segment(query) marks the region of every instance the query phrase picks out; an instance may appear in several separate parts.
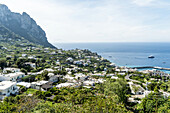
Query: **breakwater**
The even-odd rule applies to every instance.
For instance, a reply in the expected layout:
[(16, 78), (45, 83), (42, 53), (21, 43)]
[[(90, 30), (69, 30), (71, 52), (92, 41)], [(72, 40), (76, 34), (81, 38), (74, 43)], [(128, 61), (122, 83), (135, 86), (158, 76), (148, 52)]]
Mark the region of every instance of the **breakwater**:
[(151, 66), (142, 66), (140, 67), (132, 67), (132, 69), (141, 69), (150, 68), (162, 70), (166, 70), (170, 71), (170, 68), (157, 67)]

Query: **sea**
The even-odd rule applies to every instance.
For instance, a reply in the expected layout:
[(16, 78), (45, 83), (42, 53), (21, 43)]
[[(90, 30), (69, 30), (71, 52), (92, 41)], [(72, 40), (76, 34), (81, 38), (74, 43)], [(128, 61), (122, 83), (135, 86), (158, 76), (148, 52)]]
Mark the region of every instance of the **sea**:
[[(58, 48), (61, 48), (65, 50), (69, 50), (78, 48), (79, 49), (88, 49), (92, 51), (92, 52), (96, 52), (100, 55), (106, 59), (107, 59), (118, 66), (136, 67), (147, 66), (155, 66), (159, 67), (170, 68), (170, 43), (155, 43), (157, 42), (151, 43), (141, 43), (137, 42), (129, 43), (118, 43), (114, 42), (116, 43), (57, 43), (53, 44)], [(155, 58), (152, 59), (147, 57), (151, 55), (153, 55)], [(161, 70), (167, 73), (170, 73), (170, 71), (165, 70)], [(148, 70), (151, 70), (151, 68), (148, 68)]]

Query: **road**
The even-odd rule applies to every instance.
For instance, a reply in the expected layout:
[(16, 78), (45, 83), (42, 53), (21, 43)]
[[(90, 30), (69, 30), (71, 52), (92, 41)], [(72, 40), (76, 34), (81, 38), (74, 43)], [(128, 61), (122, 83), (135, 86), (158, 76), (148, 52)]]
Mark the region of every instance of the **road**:
[[(127, 80), (129, 80), (133, 82), (141, 83), (141, 82), (136, 80), (130, 79), (130, 76), (132, 76), (131, 73), (130, 75), (126, 75), (125, 78)], [(165, 95), (168, 96), (170, 96), (170, 93), (166, 92), (162, 90), (158, 90), (161, 92)], [(148, 86), (144, 83), (141, 84), (144, 85), (145, 87)]]

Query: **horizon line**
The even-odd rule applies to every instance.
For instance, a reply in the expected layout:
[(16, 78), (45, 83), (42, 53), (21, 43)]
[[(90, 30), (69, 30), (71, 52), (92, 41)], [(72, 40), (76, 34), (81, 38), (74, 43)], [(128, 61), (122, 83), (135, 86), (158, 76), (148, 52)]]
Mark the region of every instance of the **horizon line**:
[(170, 42), (53, 42), (55, 43), (50, 43), (53, 44), (66, 43), (170, 43)]

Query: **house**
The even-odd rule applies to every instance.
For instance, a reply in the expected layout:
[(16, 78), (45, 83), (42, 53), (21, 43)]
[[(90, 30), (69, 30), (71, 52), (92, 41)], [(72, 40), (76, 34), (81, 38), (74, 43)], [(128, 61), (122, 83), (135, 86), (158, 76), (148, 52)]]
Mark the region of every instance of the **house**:
[(32, 68), (36, 68), (36, 64), (31, 62), (26, 62), (25, 65), (28, 65), (32, 67)]
[(0, 76), (0, 78), (4, 80), (16, 82), (21, 81), (21, 77), (22, 78), (26, 75), (24, 73), (20, 72), (16, 72), (14, 73), (4, 74)]
[(94, 86), (95, 84), (95, 82), (93, 81), (84, 81), (83, 84), (85, 86)]
[(118, 79), (118, 77), (112, 76), (111, 79)]
[(117, 65), (115, 63), (111, 63), (110, 65), (111, 67), (115, 67)]
[(7, 47), (3, 47), (0, 49), (7, 50)]
[(104, 77), (106, 75), (99, 73), (94, 74), (90, 75), (93, 76)]
[(66, 59), (66, 61), (73, 62), (74, 61), (73, 58), (70, 57)]
[(128, 69), (124, 68), (126, 69), (115, 69), (116, 72), (121, 73), (127, 73), (128, 71)]
[(68, 75), (64, 76), (64, 78), (69, 82), (74, 82), (75, 83), (76, 82), (75, 77), (72, 77)]
[(40, 87), (42, 87), (42, 85), (48, 83), (48, 81), (38, 81), (36, 82), (32, 82), (31, 84), (31, 88), (39, 90), (44, 90)]
[(70, 68), (65, 68), (66, 71), (69, 72), (73, 69)]
[(20, 69), (18, 68), (4, 68), (3, 71), (3, 73), (11, 73), (20, 72)]
[(85, 66), (86, 66), (90, 65), (87, 63), (82, 64)]
[(77, 73), (76, 75), (75, 73), (75, 78), (78, 80), (84, 80), (88, 78), (90, 76), (87, 76), (81, 73)]
[(107, 80), (102, 79), (97, 79), (96, 83), (103, 83)]
[(58, 88), (66, 87), (70, 87), (74, 85), (74, 83), (62, 83), (55, 86)]
[(115, 76), (115, 74), (107, 74), (106, 77), (110, 77)]
[(27, 57), (27, 54), (22, 54), (22, 57)]
[(47, 91), (53, 87), (53, 82), (48, 82), (44, 84), (41, 86), (41, 87), (43, 91)]
[(89, 72), (89, 70), (88, 69), (84, 69), (81, 71), (85, 72)]
[(127, 73), (118, 73), (118, 75), (122, 75), (122, 76), (126, 74)]
[(8, 77), (6, 77), (2, 74), (0, 74), (0, 82), (3, 81), (10, 81), (10, 78)]
[(53, 82), (58, 82), (60, 77), (57, 75), (53, 76), (51, 76), (48, 81)]
[(138, 71), (146, 74), (150, 74), (152, 76), (158, 76), (156, 75), (164, 76), (168, 77), (170, 75), (166, 73), (165, 73), (162, 71), (155, 69), (151, 70), (146, 70)]
[(73, 63), (77, 65), (82, 65), (84, 63), (81, 61), (74, 61)]
[(60, 62), (58, 61), (56, 61), (56, 65), (60, 65)]
[(59, 76), (54, 74), (55, 73), (48, 73), (49, 79), (48, 81), (53, 82), (58, 82), (59, 80)]
[(20, 89), (15, 85), (17, 85), (16, 82), (8, 81), (4, 81), (0, 82), (0, 100), (2, 100), (6, 97), (10, 96), (11, 94), (15, 94), (14, 95), (18, 93), (18, 89)]
[(58, 54), (54, 51), (49, 54), (51, 55), (56, 55)]
[(35, 56), (28, 56), (28, 59), (35, 59), (36, 60)]
[(45, 70), (43, 71), (54, 72), (54, 70), (50, 68), (46, 68), (48, 69), (43, 69)]
[(158, 76), (156, 75), (164, 76), (168, 76), (168, 74), (163, 72), (164, 71), (158, 71), (160, 70), (152, 69), (154, 70), (150, 70), (152, 71), (150, 72), (152, 76)]
[(18, 83), (17, 84), (17, 85), (24, 86), (24, 87), (29, 88), (31, 87), (31, 83), (25, 82), (20, 82)]

